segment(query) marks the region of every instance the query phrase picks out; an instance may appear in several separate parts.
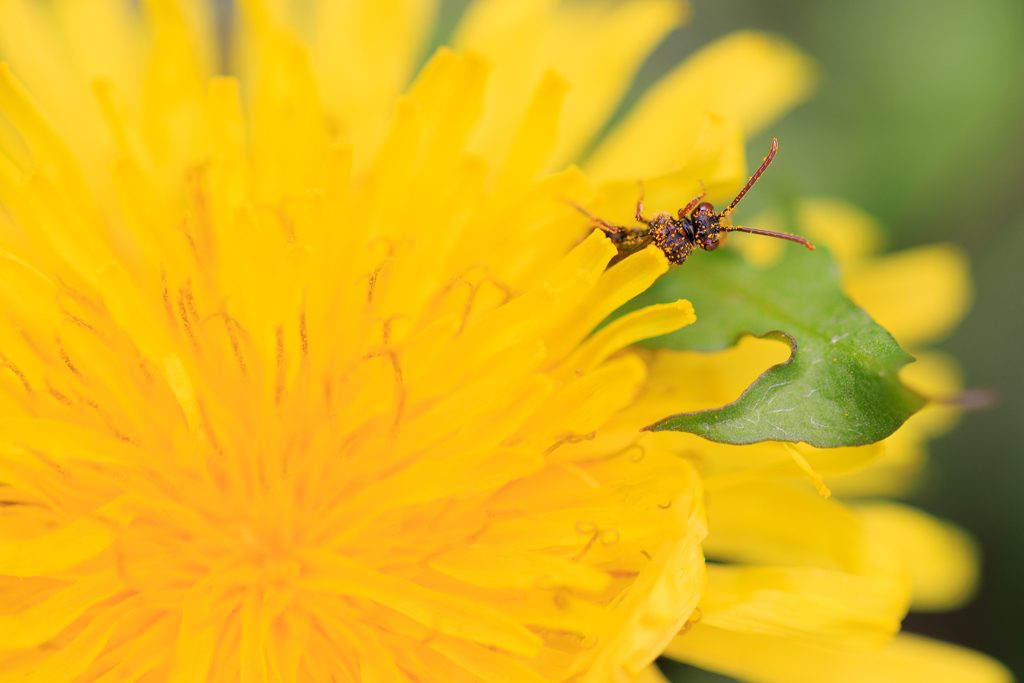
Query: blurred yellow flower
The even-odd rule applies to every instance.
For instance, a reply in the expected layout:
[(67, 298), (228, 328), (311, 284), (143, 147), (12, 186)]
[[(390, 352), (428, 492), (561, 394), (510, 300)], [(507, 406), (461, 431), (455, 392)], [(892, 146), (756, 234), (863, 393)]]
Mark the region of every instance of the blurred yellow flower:
[[(665, 655), (751, 681), (1007, 681), (1012, 678), (1000, 665), (972, 652), (913, 635), (900, 635), (884, 646), (907, 610), (938, 611), (958, 608), (973, 595), (978, 578), (977, 551), (972, 538), (957, 527), (900, 504), (879, 501), (845, 504), (817, 499), (785, 482), (809, 477), (820, 492), (851, 498), (899, 495), (910, 489), (926, 459), (926, 442), (954, 426), (960, 409), (942, 400), (955, 398), (963, 388), (954, 359), (921, 346), (945, 336), (968, 310), (972, 287), (965, 256), (955, 247), (938, 244), (876, 257), (882, 235), (872, 218), (840, 200), (818, 199), (800, 202), (797, 212), (800, 232), (829, 247), (842, 268), (845, 290), (919, 359), (901, 370), (902, 380), (933, 401), (884, 442), (864, 447), (821, 450), (802, 445), (763, 444), (749, 448), (703, 443), (688, 435), (660, 433), (659, 438), (676, 442), (663, 447), (688, 452), (701, 475), (708, 503), (709, 533), (703, 547), (710, 558), (741, 563), (743, 567), (709, 565), (709, 587), (699, 606), (701, 623), (669, 646)], [(693, 395), (687, 411), (717, 406), (737, 395), (748, 383), (720, 372), (704, 378), (704, 386), (725, 388), (701, 398)], [(753, 267), (770, 266), (782, 256), (779, 243), (740, 235), (729, 245), (744, 252)], [(756, 367), (786, 359), (787, 350), (747, 338), (734, 351), (746, 349)], [(785, 229), (778, 216), (770, 211), (755, 219), (759, 227)], [(815, 580), (838, 567), (844, 572), (815, 589)], [(874, 648), (850, 647), (863, 636), (878, 638)], [(736, 577), (748, 572), (759, 579), (746, 587)], [(811, 570), (811, 574), (799, 586), (795, 577)], [(785, 453), (801, 455), (803, 467)], [(788, 634), (778, 627), (792, 621)]]
[[(822, 452), (776, 444), (726, 448), (682, 435), (636, 435), (646, 419), (735, 395), (778, 355), (774, 343), (748, 340), (723, 355), (637, 354), (624, 347), (695, 321), (685, 300), (639, 311), (590, 336), (595, 325), (668, 269), (664, 255), (650, 247), (606, 270), (615, 250), (599, 231), (586, 237), (564, 197), (628, 213), (636, 176), (647, 179), (652, 206), (693, 194), (702, 179), (717, 199), (736, 188), (744, 176), (742, 140), (806, 94), (812, 73), (805, 57), (778, 40), (742, 32), (709, 47), (665, 78), (579, 168), (569, 166), (602, 128), (644, 57), (684, 13), (673, 0), (562, 5), (548, 0), (481, 0), (472, 4), (449, 49), (436, 52), (407, 88), (436, 7), (427, 0), (243, 4), (244, 20), (220, 42), (214, 6), (201, 1), (148, 0), (143, 17), (129, 3), (9, 0), (0, 6), (0, 144), (0, 485), (0, 681), (620, 681), (657, 679), (651, 662), (661, 651), (758, 680), (832, 677), (849, 653), (884, 646), (907, 608), (910, 574), (886, 515), (846, 510), (804, 488), (798, 476), (854, 471), (879, 455), (875, 447)], [(943, 646), (904, 639), (877, 652), (898, 667), (927, 666)], [(947, 648), (952, 673), (999, 674), (997, 664)], [(751, 566), (704, 565), (705, 490), (712, 529), (707, 552)], [(933, 602), (941, 602), (944, 577), (932, 577)], [(214, 76), (227, 62), (240, 79)], [(749, 652), (753, 669), (730, 663)]]

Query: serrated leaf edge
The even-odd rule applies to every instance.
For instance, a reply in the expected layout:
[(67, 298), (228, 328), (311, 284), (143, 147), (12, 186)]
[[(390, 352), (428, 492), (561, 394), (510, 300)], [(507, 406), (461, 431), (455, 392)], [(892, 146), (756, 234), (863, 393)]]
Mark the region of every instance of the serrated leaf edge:
[[(749, 384), (737, 399), (727, 404), (714, 408), (672, 414), (640, 429), (641, 432), (646, 431), (654, 432), (663, 431), (679, 431), (663, 425), (674, 418), (683, 417), (690, 417), (703, 414), (716, 413), (741, 402), (760, 380), (773, 370), (789, 365), (794, 361), (798, 352), (798, 345), (794, 337), (780, 330), (772, 330), (760, 335), (747, 332), (740, 332), (736, 337), (736, 341), (745, 336), (749, 336), (760, 339), (773, 339), (788, 343), (791, 350), (789, 358), (784, 362), (770, 366)], [(922, 405), (927, 403), (928, 399), (904, 384), (897, 377), (897, 382), (907, 391), (916, 396), (922, 401)], [(896, 370), (917, 359), (903, 349), (906, 360), (896, 366)], [(845, 444), (841, 446), (824, 446), (828, 448), (850, 447), (872, 444), (878, 441), (867, 441), (869, 442)], [(709, 441), (720, 443), (734, 444), (734, 442), (702, 435), (694, 434)], [(779, 440), (765, 438), (736, 445), (747, 445)], [(896, 431), (895, 430), (878, 440), (883, 440)]]

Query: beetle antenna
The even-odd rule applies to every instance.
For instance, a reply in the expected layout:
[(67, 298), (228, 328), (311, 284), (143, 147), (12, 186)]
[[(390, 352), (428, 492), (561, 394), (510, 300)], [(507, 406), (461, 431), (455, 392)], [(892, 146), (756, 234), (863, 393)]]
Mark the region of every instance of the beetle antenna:
[(773, 139), (771, 148), (769, 153), (759, 168), (754, 174), (732, 202), (721, 214), (723, 216), (728, 215), (731, 211), (740, 201), (748, 191), (755, 184), (771, 163), (778, 149), (777, 139)]
[(793, 234), (739, 226), (725, 227), (721, 230), (728, 232), (736, 231), (773, 237), (798, 243), (810, 250), (815, 250), (815, 246), (810, 242), (804, 238)]
[(625, 227), (612, 224), (594, 215), (580, 205), (573, 201), (565, 198), (561, 199), (589, 219), (595, 224), (600, 226), (603, 230), (618, 233), (626, 231)]

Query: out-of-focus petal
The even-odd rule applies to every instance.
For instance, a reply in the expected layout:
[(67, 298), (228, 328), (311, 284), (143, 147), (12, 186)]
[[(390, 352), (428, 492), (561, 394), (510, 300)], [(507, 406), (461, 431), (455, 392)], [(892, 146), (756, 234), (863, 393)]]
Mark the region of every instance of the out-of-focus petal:
[(835, 495), (844, 498), (879, 496), (897, 496), (905, 494), (912, 489), (921, 470), (927, 461), (926, 434), (912, 426), (915, 420), (932, 409), (926, 406), (922, 411), (914, 415), (896, 432), (884, 441), (885, 455), (863, 470), (829, 482), (829, 486)]
[[(679, 156), (677, 167), (669, 172), (643, 178), (645, 216), (660, 211), (676, 212), (680, 204), (706, 190), (708, 197), (713, 201), (731, 196), (735, 189), (745, 178), (745, 155), (743, 135), (734, 121), (708, 112), (693, 147)], [(618, 224), (629, 225), (634, 223), (636, 203), (640, 195), (636, 177), (605, 182), (598, 187), (598, 202), (590, 208), (599, 213), (604, 219)]]
[(746, 564), (788, 567), (810, 567), (878, 578), (880, 582), (888, 582), (893, 600), (903, 602), (902, 609), (909, 603), (909, 578), (901, 561), (887, 543), (877, 542), (871, 538), (862, 520), (854, 513), (835, 501), (820, 497), (813, 491), (790, 482), (760, 482), (737, 485), (709, 492), (706, 498), (709, 532), (703, 548), (709, 558)]
[(755, 683), (1011, 683), (1013, 677), (1000, 663), (978, 652), (910, 634), (900, 634), (886, 647), (876, 650), (830, 648), (778, 637), (736, 633), (697, 623), (687, 634), (676, 637), (665, 652), (668, 657), (731, 675)]
[(352, 2), (320, 0), (314, 3), (314, 20), (311, 24), (312, 61), (332, 137), (347, 141), (358, 141), (357, 164), (363, 167), (384, 137), (395, 99), (407, 85), (434, 24), (438, 0), (359, 0)]
[(941, 611), (955, 609), (969, 600), (976, 589), (979, 571), (978, 549), (976, 543), (966, 531), (909, 507), (894, 503), (864, 503), (856, 506), (870, 533), (889, 542), (899, 553), (910, 572), (913, 591), (911, 609), (919, 611)]
[(670, 683), (669, 681), (654, 664), (651, 664), (633, 677), (633, 683)]
[(686, 4), (673, 0), (635, 0), (619, 3), (561, 3), (550, 0), (479, 0), (470, 6), (453, 39), (458, 49), (470, 49), (486, 56), (495, 65), (485, 103), (483, 120), (469, 147), (489, 160), (504, 154), (509, 141), (504, 132), (521, 119), (545, 70), (552, 69), (569, 81), (553, 159), (557, 168), (572, 160), (600, 129), (615, 108), (644, 59), (670, 29), (679, 24), (686, 15)]
[(723, 38), (698, 52), (652, 87), (635, 108), (597, 149), (584, 169), (596, 180), (649, 177), (674, 170), (701, 133), (706, 112), (711, 112), (736, 122), (745, 134), (753, 134), (807, 96), (813, 80), (813, 68), (809, 59), (790, 44), (780, 39), (752, 32), (740, 32)]
[(891, 590), (892, 582), (872, 576), (802, 567), (773, 567), (708, 565), (708, 588), (699, 605), (702, 614), (700, 623), (737, 632), (766, 634), (845, 647), (875, 647), (884, 645), (899, 628), (905, 606), (898, 593)]
[(824, 243), (839, 262), (844, 264), (874, 253), (880, 248), (882, 241), (882, 230), (875, 219), (858, 208), (844, 201), (830, 198), (818, 198), (801, 201), (797, 208), (797, 217), (802, 234), (816, 242)]
[(916, 362), (907, 365), (900, 369), (899, 377), (904, 384), (933, 401), (927, 407), (915, 416), (914, 426), (930, 438), (946, 433), (954, 427), (962, 411), (955, 403), (943, 402), (949, 399), (955, 399), (964, 389), (964, 382), (960, 365), (955, 358), (942, 351), (916, 351)]
[(966, 255), (954, 245), (938, 244), (919, 247), (883, 256), (849, 267), (845, 279), (846, 290), (853, 300), (863, 307), (905, 347), (938, 340), (950, 332), (966, 313), (972, 301), (973, 292)]

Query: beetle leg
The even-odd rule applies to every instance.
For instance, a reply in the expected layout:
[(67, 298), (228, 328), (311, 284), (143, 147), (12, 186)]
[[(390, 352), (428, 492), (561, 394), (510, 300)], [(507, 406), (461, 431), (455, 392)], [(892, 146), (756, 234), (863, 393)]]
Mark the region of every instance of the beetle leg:
[(639, 190), (639, 196), (636, 205), (635, 220), (640, 223), (649, 224), (649, 221), (642, 216), (644, 207), (643, 203), (645, 196), (645, 188), (642, 180), (638, 180), (637, 183)]
[(685, 207), (678, 210), (678, 219), (684, 219), (697, 205), (706, 195), (706, 187), (703, 180), (699, 180), (702, 189), (700, 194), (689, 202)]

